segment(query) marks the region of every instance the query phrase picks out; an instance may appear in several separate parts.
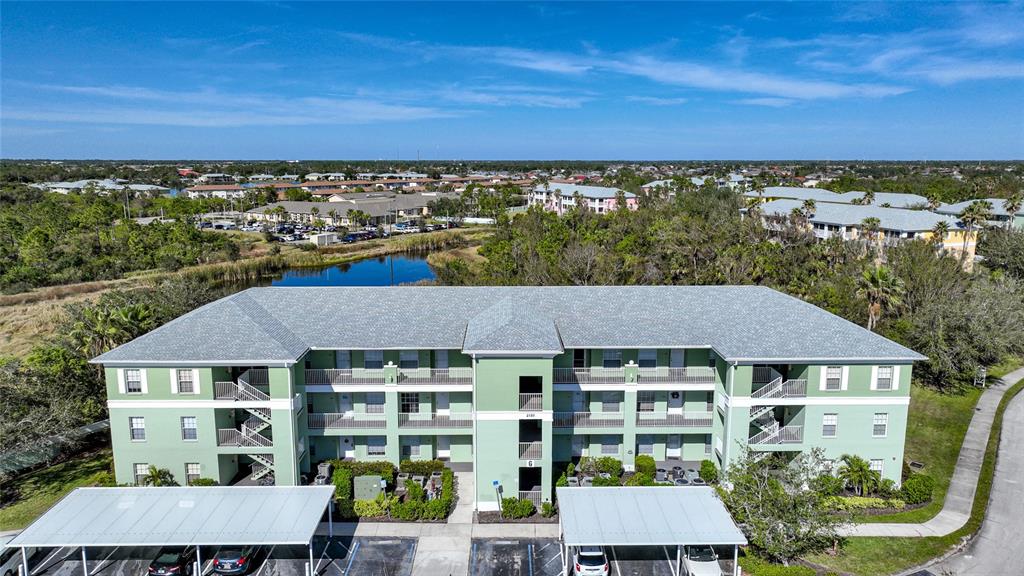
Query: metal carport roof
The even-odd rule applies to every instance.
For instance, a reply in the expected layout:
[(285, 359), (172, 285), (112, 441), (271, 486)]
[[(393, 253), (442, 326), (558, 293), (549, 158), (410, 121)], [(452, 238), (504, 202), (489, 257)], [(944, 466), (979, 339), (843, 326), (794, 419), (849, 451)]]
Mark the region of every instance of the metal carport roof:
[(151, 487), (79, 488), (65, 497), (7, 544), (11, 547), (67, 547), (189, 545), (232, 545), (255, 544), (308, 545), (334, 492), (333, 486), (259, 487), (230, 487)]
[(652, 487), (557, 487), (557, 493), (563, 542), (567, 546), (592, 546), (745, 545), (747, 541), (712, 488), (696, 486), (684, 487), (656, 486)]

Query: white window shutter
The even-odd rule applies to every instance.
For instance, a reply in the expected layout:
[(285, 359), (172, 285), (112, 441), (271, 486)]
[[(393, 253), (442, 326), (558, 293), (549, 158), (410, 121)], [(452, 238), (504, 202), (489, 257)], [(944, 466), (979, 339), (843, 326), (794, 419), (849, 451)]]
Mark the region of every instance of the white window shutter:
[(841, 390), (846, 391), (848, 387), (849, 366), (843, 366), (842, 369), (841, 386)]
[(874, 391), (877, 390), (878, 372), (878, 366), (871, 366), (870, 383), (870, 390)]
[(169, 369), (170, 379), (170, 388), (171, 394), (177, 394), (180, 392), (179, 388), (179, 384), (177, 378), (177, 369), (173, 368)]
[(894, 365), (892, 375), (892, 390), (898, 390), (899, 386), (900, 378), (900, 365)]
[(193, 386), (194, 394), (200, 394), (200, 372), (198, 368), (192, 368), (193, 382)]
[(126, 390), (124, 372), (124, 368), (119, 368), (115, 370), (116, 374), (118, 389), (119, 394), (125, 394)]
[(148, 369), (143, 368), (138, 371), (140, 371), (140, 376), (142, 392), (144, 394), (148, 393)]
[(826, 391), (827, 372), (828, 370), (827, 366), (819, 366), (819, 391)]

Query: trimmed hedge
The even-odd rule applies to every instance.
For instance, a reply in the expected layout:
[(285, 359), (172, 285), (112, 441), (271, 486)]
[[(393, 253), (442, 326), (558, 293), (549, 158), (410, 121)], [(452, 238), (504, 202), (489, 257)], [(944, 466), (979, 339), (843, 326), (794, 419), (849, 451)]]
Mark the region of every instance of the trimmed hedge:
[(846, 496), (830, 496), (827, 500), (829, 506), (835, 510), (840, 511), (856, 511), (872, 509), (885, 509), (890, 508), (900, 510), (906, 507), (906, 502), (899, 499), (889, 499), (874, 497)]
[(444, 462), (437, 460), (428, 460), (420, 461), (402, 460), (399, 467), (400, 471), (406, 473), (413, 475), (421, 475), (428, 476), (433, 472), (442, 472), (445, 468)]
[(352, 477), (367, 475), (379, 475), (389, 484), (393, 485), (397, 468), (391, 463), (386, 461), (356, 461), (330, 460), (336, 474), (338, 470), (345, 469), (349, 470)]
[(751, 576), (816, 576), (817, 572), (813, 569), (806, 566), (798, 565), (793, 565), (787, 566), (779, 564), (774, 564), (755, 556), (744, 556), (739, 559), (739, 563), (744, 572)]
[(519, 519), (528, 517), (534, 514), (536, 510), (535, 506), (532, 501), (526, 499), (512, 498), (502, 498), (501, 507), (502, 517), (506, 519)]
[(710, 460), (703, 460), (698, 473), (699, 477), (708, 484), (716, 484), (719, 480), (720, 473), (715, 464)]
[(657, 468), (655, 459), (652, 456), (644, 454), (645, 455), (637, 455), (635, 459), (635, 470), (637, 474), (644, 474), (652, 478), (656, 475)]
[(211, 478), (205, 478), (201, 477), (194, 480), (189, 485), (195, 487), (200, 486), (218, 486), (219, 484), (217, 481)]
[(924, 474), (912, 473), (903, 483), (900, 489), (900, 494), (903, 500), (909, 504), (918, 504), (931, 501), (934, 488), (934, 479), (930, 476)]
[(554, 516), (556, 512), (554, 505), (550, 502), (542, 502), (541, 511), (541, 515), (546, 518), (549, 518)]

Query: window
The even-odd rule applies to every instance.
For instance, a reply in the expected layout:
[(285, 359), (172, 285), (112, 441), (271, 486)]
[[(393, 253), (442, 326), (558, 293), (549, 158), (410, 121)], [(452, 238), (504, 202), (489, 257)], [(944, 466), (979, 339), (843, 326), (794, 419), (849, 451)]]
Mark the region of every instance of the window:
[(572, 436), (572, 455), (578, 457), (584, 456), (587, 450), (586, 437), (584, 436)]
[(175, 371), (176, 375), (176, 384), (178, 393), (185, 394), (192, 394), (196, 393), (195, 384), (193, 377), (194, 373), (192, 369), (179, 369)]
[(879, 366), (877, 370), (876, 390), (892, 390), (893, 386), (894, 366)]
[(134, 470), (135, 484), (140, 486), (144, 485), (144, 480), (148, 475), (148, 471), (149, 465), (145, 463), (135, 463), (134, 466)]
[(181, 418), (181, 423), (182, 439), (186, 441), (197, 441), (197, 418), (194, 416), (186, 416)]
[(620, 368), (622, 365), (622, 351), (619, 349), (605, 349), (602, 356), (604, 368)]
[(383, 350), (366, 350), (364, 353), (364, 369), (383, 369)]
[(882, 475), (884, 468), (884, 461), (881, 459), (871, 459), (870, 462), (870, 469)]
[(448, 350), (444, 350), (435, 350), (434, 353), (435, 368), (440, 369), (449, 369), (449, 363)]
[(335, 353), (335, 364), (337, 369), (341, 369), (348, 370), (352, 368), (351, 361), (351, 352), (348, 350), (337, 350)]
[(611, 435), (607, 435), (602, 438), (601, 453), (603, 455), (617, 455), (619, 452), (619, 441), (617, 436)]
[(654, 446), (653, 437), (650, 435), (639, 435), (637, 438), (638, 443), (637, 450), (637, 454), (648, 455), (654, 455)]
[(620, 393), (607, 391), (603, 393), (602, 406), (602, 412), (609, 412), (616, 413), (620, 411), (620, 405), (622, 400)]
[(873, 426), (872, 433), (873, 437), (885, 437), (887, 434), (888, 413), (875, 413), (873, 419)]
[(143, 393), (142, 378), (142, 373), (140, 369), (125, 369), (124, 373), (125, 393)]
[(200, 465), (199, 463), (185, 463), (185, 473), (186, 485), (190, 485), (201, 476)]
[(705, 435), (704, 452), (705, 455), (710, 455), (712, 452), (712, 435), (710, 434)]
[(716, 368), (717, 366), (717, 359), (715, 354), (713, 351), (709, 351), (708, 360), (708, 367), (711, 368)]
[(419, 393), (400, 393), (400, 413), (419, 413)]
[(832, 391), (836, 391), (841, 390), (842, 380), (842, 367), (838, 366), (828, 366), (826, 370), (825, 390)]
[(653, 368), (657, 366), (657, 349), (640, 349), (638, 353), (638, 365), (642, 368)]
[(366, 394), (366, 413), (381, 414), (385, 412), (385, 394), (382, 392), (371, 392)]
[(367, 454), (370, 456), (384, 456), (386, 447), (386, 436), (371, 436), (367, 438)]
[(706, 393), (706, 401), (705, 403), (707, 412), (711, 412), (713, 410), (714, 400), (714, 392), (710, 391)]
[(418, 351), (414, 350), (401, 350), (399, 353), (399, 367), (402, 369), (419, 369), (419, 358)]
[(681, 349), (672, 349), (670, 352), (670, 368), (681, 368), (685, 367), (685, 350)]
[(652, 391), (637, 391), (637, 412), (653, 412), (655, 407), (655, 393)]
[(420, 449), (421, 449), (419, 437), (408, 437), (408, 443), (403, 446), (404, 456), (409, 457), (416, 457), (420, 456)]
[(573, 349), (573, 368), (580, 369), (587, 367), (586, 354), (586, 349)]
[(822, 428), (822, 437), (827, 438), (832, 438), (836, 437), (838, 424), (838, 414), (824, 414)]
[(146, 437), (145, 428), (145, 421), (144, 417), (129, 417), (130, 437), (132, 441), (145, 441)]

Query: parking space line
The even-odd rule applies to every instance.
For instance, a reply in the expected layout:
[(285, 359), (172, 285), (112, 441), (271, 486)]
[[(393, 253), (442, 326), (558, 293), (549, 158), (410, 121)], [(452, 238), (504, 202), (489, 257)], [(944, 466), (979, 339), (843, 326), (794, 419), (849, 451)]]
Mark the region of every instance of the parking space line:
[(351, 550), (348, 564), (343, 574), (346, 576), (348, 576), (352, 565), (359, 548), (361, 542), (357, 541)]
[(617, 576), (621, 576), (621, 572), (618, 565), (618, 562), (614, 547), (610, 547), (610, 549), (613, 561), (612, 560), (612, 565), (614, 568)]
[(66, 548), (61, 547), (60, 548), (56, 548), (52, 551), (37, 565), (35, 569), (30, 572), (33, 575), (41, 573), (47, 569), (46, 565), (51, 560), (58, 554)]
[(528, 544), (528, 558), (527, 556), (528, 562), (528, 568), (529, 576), (533, 576), (533, 543)]
[(263, 562), (260, 566), (256, 571), (253, 576), (260, 576), (260, 575), (264, 568), (268, 563), (275, 548), (275, 546), (270, 546), (272, 547), (268, 550)]

